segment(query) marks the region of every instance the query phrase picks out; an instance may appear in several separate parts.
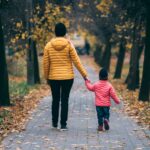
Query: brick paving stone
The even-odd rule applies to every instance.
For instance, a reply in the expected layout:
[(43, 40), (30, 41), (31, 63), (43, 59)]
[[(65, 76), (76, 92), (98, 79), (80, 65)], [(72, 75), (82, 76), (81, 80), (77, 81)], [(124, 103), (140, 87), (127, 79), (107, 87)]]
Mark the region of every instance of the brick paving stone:
[[(97, 120), (95, 108), (94, 103), (94, 94), (86, 90), (83, 79), (76, 70), (76, 75), (74, 84), (73, 88), (71, 92), (69, 106), (69, 114), (68, 125), (69, 129), (68, 131), (60, 132), (59, 130), (55, 130), (51, 129), (51, 96), (44, 98), (40, 103), (37, 109), (33, 113), (30, 120), (27, 125), (25, 131), (18, 133), (14, 133), (5, 138), (2, 143), (5, 150), (150, 150), (150, 139), (146, 138), (145, 133), (150, 133), (150, 131), (145, 131), (139, 126), (130, 118), (124, 114), (121, 113), (121, 109), (123, 108), (123, 105), (117, 106), (113, 104), (111, 109), (110, 126), (110, 131), (97, 133)], [(93, 81), (91, 82), (97, 81), (98, 76), (96, 72), (92, 68), (85, 66), (89, 74), (89, 78)]]

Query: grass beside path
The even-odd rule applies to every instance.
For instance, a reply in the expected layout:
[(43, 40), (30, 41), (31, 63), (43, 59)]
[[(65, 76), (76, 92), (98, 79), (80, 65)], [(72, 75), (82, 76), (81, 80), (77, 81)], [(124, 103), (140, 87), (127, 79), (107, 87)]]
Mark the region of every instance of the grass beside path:
[(49, 87), (46, 85), (37, 85), (30, 87), (32, 86), (27, 85), (27, 84), (22, 78), (21, 80), (17, 79), (10, 79), (10, 91), (11, 103), (15, 106), (9, 107), (0, 107), (0, 141), (5, 137), (9, 134), (8, 133), (17, 131), (24, 130), (26, 123), (29, 118), (29, 114), (35, 109), (41, 99), (46, 96), (49, 95)]
[[(42, 98), (48, 95), (49, 95), (49, 87), (46, 85), (42, 84), (31, 86), (29, 86), (26, 82), (26, 62), (23, 60), (21, 60), (22, 62), (20, 65), (20, 58), (14, 65), (13, 62), (11, 66), (9, 63), (9, 88), (11, 103), (15, 106), (9, 107), (0, 107), (0, 141), (5, 137), (9, 134), (8, 133), (17, 131), (24, 130), (26, 123), (29, 118), (30, 114), (36, 107)], [(39, 57), (39, 63), (41, 76), (43, 76), (42, 67), (42, 59), (43, 58)], [(43, 79), (41, 82), (43, 83)], [(15, 71), (15, 75), (14, 73)]]

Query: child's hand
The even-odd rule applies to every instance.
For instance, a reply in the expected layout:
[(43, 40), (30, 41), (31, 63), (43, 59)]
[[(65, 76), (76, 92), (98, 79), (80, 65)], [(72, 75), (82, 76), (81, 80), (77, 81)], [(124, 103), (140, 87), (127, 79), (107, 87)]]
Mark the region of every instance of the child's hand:
[(83, 78), (86, 82), (87, 78), (87, 77), (83, 77)]
[(89, 83), (92, 82), (88, 79), (87, 79), (84, 81)]
[(122, 104), (122, 99), (119, 99), (118, 103), (116, 104)]
[(90, 80), (86, 77), (84, 77), (85, 82), (86, 81), (88, 81)]
[(116, 103), (119, 104), (120, 104), (121, 101), (120, 100)]

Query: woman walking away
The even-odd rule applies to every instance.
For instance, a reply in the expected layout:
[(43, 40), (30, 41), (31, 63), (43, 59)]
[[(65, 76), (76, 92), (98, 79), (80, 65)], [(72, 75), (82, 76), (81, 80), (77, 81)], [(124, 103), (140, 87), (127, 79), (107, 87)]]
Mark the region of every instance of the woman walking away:
[(65, 39), (66, 32), (66, 28), (64, 24), (60, 23), (57, 23), (55, 27), (55, 33), (56, 37), (51, 40), (51, 41), (47, 43), (44, 50), (43, 63), (45, 79), (47, 80), (49, 85), (50, 85), (52, 94), (52, 125), (53, 129), (58, 127), (59, 113), (59, 105), (61, 100), (61, 113), (60, 120), (61, 130), (67, 130), (68, 109), (68, 104), (70, 91), (73, 83), (74, 77), (73, 67), (72, 63), (73, 63), (80, 73), (84, 79), (88, 76), (87, 75), (86, 71), (82, 65), (74, 47), (70, 41), (66, 38)]
[(111, 104), (110, 99), (111, 97), (115, 102), (115, 103), (119, 104), (120, 102), (119, 98), (117, 96), (113, 87), (108, 81), (108, 74), (106, 70), (105, 69), (101, 69), (99, 73), (99, 79), (101, 80), (92, 85), (89, 80), (86, 80), (85, 83), (87, 88), (91, 91), (95, 92), (95, 102), (97, 114), (98, 120), (98, 131), (103, 131), (103, 123), (104, 125), (105, 130), (109, 130), (109, 118), (110, 114), (109, 112)]

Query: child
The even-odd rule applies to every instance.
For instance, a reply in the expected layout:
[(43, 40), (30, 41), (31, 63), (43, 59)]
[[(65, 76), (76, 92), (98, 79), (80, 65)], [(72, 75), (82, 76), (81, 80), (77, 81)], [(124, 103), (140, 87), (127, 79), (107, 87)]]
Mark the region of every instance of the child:
[(101, 69), (99, 73), (99, 79), (101, 80), (92, 85), (89, 80), (86, 79), (85, 82), (86, 86), (88, 89), (89, 90), (95, 92), (95, 102), (99, 126), (98, 127), (98, 131), (103, 131), (103, 124), (104, 122), (104, 126), (105, 130), (109, 130), (109, 115), (110, 117), (109, 110), (111, 105), (110, 96), (115, 102), (115, 103), (119, 104), (120, 102), (119, 98), (117, 96), (113, 87), (108, 81), (108, 74), (106, 70), (105, 69)]

